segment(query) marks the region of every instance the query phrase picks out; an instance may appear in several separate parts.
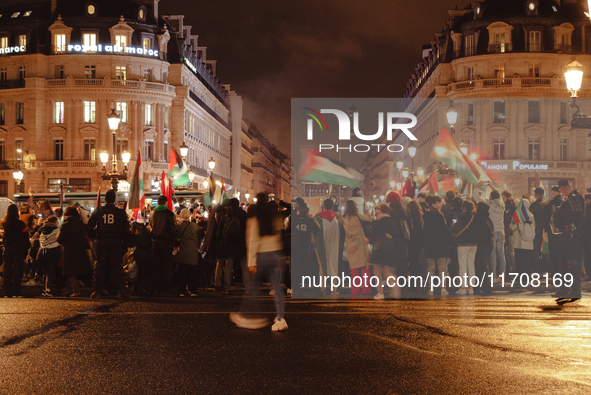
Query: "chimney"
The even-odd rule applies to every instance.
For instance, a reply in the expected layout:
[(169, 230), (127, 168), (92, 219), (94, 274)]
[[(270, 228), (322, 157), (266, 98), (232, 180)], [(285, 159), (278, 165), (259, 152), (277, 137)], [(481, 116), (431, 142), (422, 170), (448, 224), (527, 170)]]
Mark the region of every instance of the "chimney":
[(55, 11), (56, 11), (57, 5), (57, 0), (51, 0), (51, 13), (52, 17)]

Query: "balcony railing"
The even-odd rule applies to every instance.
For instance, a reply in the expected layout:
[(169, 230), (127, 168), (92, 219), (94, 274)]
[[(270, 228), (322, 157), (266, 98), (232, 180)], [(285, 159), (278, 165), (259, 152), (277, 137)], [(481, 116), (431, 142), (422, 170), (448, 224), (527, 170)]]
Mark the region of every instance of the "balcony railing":
[(46, 80), (46, 88), (63, 87), (93, 87), (116, 88), (120, 88), (142, 90), (158, 91), (162, 92), (175, 93), (175, 86), (171, 86), (165, 83), (131, 80), (112, 79), (108, 78), (102, 79), (77, 79), (68, 78), (64, 79), (50, 79)]
[(94, 161), (84, 161), (86, 160), (78, 161), (66, 161), (55, 160), (51, 161), (36, 161), (36, 167), (39, 168), (95, 168), (99, 166), (98, 162)]
[(512, 44), (510, 43), (501, 43), (499, 44), (493, 44), (488, 46), (488, 53), (500, 53), (511, 52), (512, 50)]
[(488, 88), (511, 88), (520, 89), (524, 87), (530, 88), (533, 87), (554, 87), (552, 88), (562, 89), (565, 83), (564, 81), (558, 78), (534, 77), (525, 77), (521, 78), (504, 78), (484, 79), (468, 81), (461, 81), (448, 85), (447, 89), (447, 93), (455, 92), (459, 92), (477, 89)]
[(11, 89), (24, 88), (25, 86), (25, 80), (23, 79), (17, 79), (13, 80), (0, 80), (0, 89)]

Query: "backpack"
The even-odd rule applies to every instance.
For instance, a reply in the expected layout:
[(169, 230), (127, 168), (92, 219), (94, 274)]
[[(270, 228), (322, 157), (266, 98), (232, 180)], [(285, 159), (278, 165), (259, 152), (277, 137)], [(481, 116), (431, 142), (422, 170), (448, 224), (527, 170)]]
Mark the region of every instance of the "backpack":
[(240, 221), (237, 215), (232, 215), (232, 208), (227, 212), (229, 213), (226, 217), (224, 224), (223, 231), (223, 236), (226, 240), (231, 241), (236, 241), (240, 239), (241, 234), (241, 230)]
[(535, 236), (535, 228), (533, 224), (531, 223), (525, 223), (523, 232), (519, 231), (522, 240), (525, 241), (530, 241), (534, 240)]

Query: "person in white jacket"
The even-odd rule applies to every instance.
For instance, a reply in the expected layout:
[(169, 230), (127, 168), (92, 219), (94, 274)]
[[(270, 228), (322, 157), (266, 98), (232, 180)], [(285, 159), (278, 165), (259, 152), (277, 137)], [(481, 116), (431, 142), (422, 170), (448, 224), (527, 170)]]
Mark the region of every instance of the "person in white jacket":
[[(505, 242), (504, 219), (505, 204), (497, 190), (490, 186), (492, 190), (489, 196), (491, 199), (484, 199), (480, 196), (480, 192), (477, 190), (474, 191), (473, 197), (476, 203), (485, 202), (490, 206), (489, 214), (494, 227), (494, 235), (493, 248), (490, 261), (490, 272), (493, 273), (498, 279), (498, 275), (504, 274), (506, 269), (506, 263), (504, 247)], [(485, 184), (481, 180), (475, 187), (479, 188)]]
[[(513, 232), (512, 240), (515, 253), (515, 260), (516, 272), (521, 274), (525, 273), (531, 276), (532, 272), (532, 266), (534, 262), (534, 252), (535, 220), (533, 215), (529, 210), (530, 202), (527, 198), (523, 198), (522, 200), (525, 211), (529, 219), (524, 222), (516, 224), (513, 219), (509, 227)], [(519, 290), (520, 282), (516, 281), (516, 286), (511, 288), (511, 291)], [(519, 203), (516, 209), (519, 210)]]

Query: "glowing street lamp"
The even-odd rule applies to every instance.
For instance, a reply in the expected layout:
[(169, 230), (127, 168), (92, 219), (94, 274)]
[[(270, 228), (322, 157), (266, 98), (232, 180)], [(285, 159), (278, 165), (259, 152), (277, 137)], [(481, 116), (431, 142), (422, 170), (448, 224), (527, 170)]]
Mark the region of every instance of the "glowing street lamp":
[(462, 181), (461, 180), (458, 176), (456, 179), (455, 177), (455, 181), (454, 179), (456, 187), (460, 188), (459, 187)]
[(390, 183), (391, 190), (392, 189), (394, 189), (396, 184), (396, 183), (393, 179)]
[(409, 174), (409, 170), (408, 167), (404, 167), (404, 169), (402, 169), (402, 173), (403, 179), (406, 179), (407, 178)]
[(424, 169), (421, 167), (420, 166), (417, 170), (417, 175), (420, 179), (421, 178), (424, 176)]
[(189, 148), (184, 141), (183, 143), (180, 147), (180, 152), (183, 160), (186, 159), (186, 158), (188, 154)]
[(468, 146), (463, 142), (461, 142), (459, 146), (461, 152), (466, 155), (468, 154)]
[(216, 163), (214, 159), (213, 158), (212, 156), (208, 162), (208, 167), (210, 171), (213, 171), (215, 167)]
[(450, 106), (447, 108), (446, 113), (447, 120), (453, 132), (454, 130), (457, 119), (458, 114), (457, 110), (453, 104), (453, 102), (450, 102)]
[(191, 170), (191, 172), (190, 170), (188, 174), (189, 180), (192, 184), (195, 177), (195, 173)]
[(396, 164), (396, 166), (399, 171), (399, 178), (400, 180), (401, 170), (403, 168), (404, 164), (402, 160), (400, 159), (399, 159)]
[(207, 179), (206, 178), (203, 182), (203, 186), (205, 190), (207, 190), (209, 185), (209, 183)]
[(567, 88), (568, 91), (571, 92), (571, 97), (577, 97), (577, 93), (580, 89), (582, 84), (583, 72), (584, 68), (583, 65), (576, 61), (574, 57), (573, 57), (572, 61), (567, 65), (563, 67)]

